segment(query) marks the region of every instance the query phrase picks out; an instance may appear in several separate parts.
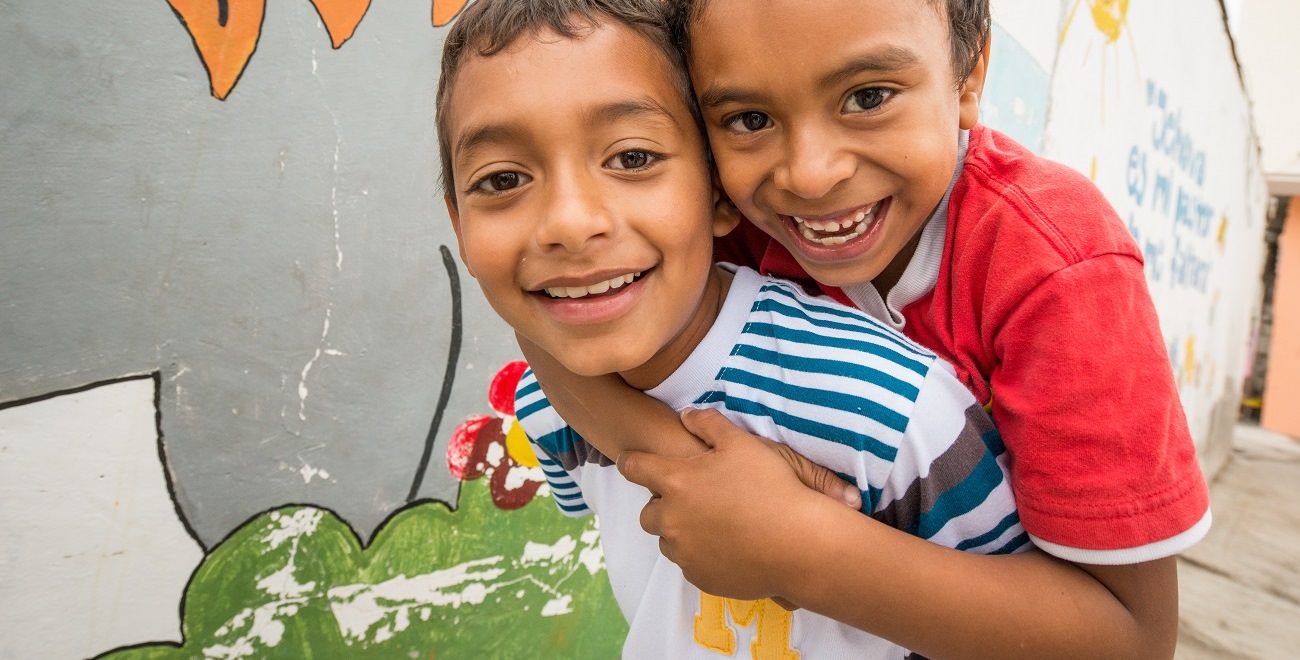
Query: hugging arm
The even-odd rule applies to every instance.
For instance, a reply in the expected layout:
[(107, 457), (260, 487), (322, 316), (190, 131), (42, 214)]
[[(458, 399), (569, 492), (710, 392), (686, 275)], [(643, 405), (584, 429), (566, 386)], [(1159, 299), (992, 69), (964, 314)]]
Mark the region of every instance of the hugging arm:
[(715, 412), (687, 412), (683, 417), (615, 377), (586, 378), (573, 375), (521, 337), (520, 346), (555, 408), (593, 445), (618, 462), (625, 475), (658, 495), (642, 514), (642, 526), (661, 538), (660, 547), (698, 587), (721, 596), (750, 599), (773, 596), (888, 639), (931, 658), (1171, 658), (1177, 634), (1176, 564), (1173, 557), (1129, 566), (1087, 566), (1068, 563), (1038, 551), (1009, 555), (976, 555), (940, 546), (881, 523), (838, 501), (859, 496), (857, 490), (788, 449), (742, 431)]
[[(517, 335), (517, 340), (524, 355), (551, 403), (569, 425), (578, 431), (586, 441), (612, 460), (616, 460), (623, 451), (631, 450), (664, 456), (683, 457), (698, 455), (709, 447), (684, 427), (677, 413), (664, 404), (629, 386), (616, 375), (585, 377), (571, 373), (549, 355), (523, 337)], [(808, 460), (783, 445), (763, 441), (765, 450), (783, 459), (795, 478), (811, 489), (856, 510), (862, 501), (860, 493), (829, 470)]]
[(641, 514), (644, 528), (661, 537), (661, 548), (701, 590), (742, 600), (776, 596), (796, 605), (881, 636), (931, 658), (1172, 658), (1177, 622), (1176, 567), (1172, 558), (1136, 565), (1111, 567), (1077, 566), (1038, 551), (1009, 555), (982, 555), (954, 550), (911, 535), (818, 496), (804, 486), (755, 438), (712, 411), (689, 411), (682, 416), (688, 428), (712, 447), (707, 453), (680, 459), (630, 452), (620, 458), (619, 467), (628, 478), (660, 494)]
[(669, 456), (690, 456), (704, 452), (708, 448), (681, 425), (676, 413), (665, 405), (629, 386), (615, 374), (587, 377), (573, 374), (551, 356), (521, 336), (516, 335), (521, 350), (551, 403), (569, 425), (576, 429), (587, 441), (612, 460), (616, 460), (622, 451), (635, 450)]

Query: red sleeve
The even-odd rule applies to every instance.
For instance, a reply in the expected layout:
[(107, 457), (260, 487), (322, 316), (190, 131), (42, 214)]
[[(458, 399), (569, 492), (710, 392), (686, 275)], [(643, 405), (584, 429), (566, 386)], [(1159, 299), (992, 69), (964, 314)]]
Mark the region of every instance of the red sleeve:
[(1174, 554), (1197, 540), (1208, 522), (1208, 495), (1143, 270), (1141, 255), (1123, 223), (1098, 189), (1078, 172), (1036, 156), (1002, 135), (978, 126), (972, 130), (965, 168), (952, 194), (944, 262), (933, 295), (908, 316), (907, 332), (950, 359), (980, 400), (991, 402), (993, 416), (1009, 452), (1013, 485), (1024, 528), (1037, 539), (1071, 550), (1101, 551), (1115, 558)]
[(1024, 526), (1032, 535), (1063, 546), (1087, 549), (1129, 548), (1167, 540), (1192, 528), (1208, 511), (1208, 494), (1175, 385), (1171, 367), (1143, 275), (1141, 261), (1129, 254), (1104, 254), (1067, 266), (1044, 279), (1003, 316), (992, 347), (1000, 362), (991, 375), (993, 414), (1013, 458), (1014, 490)]

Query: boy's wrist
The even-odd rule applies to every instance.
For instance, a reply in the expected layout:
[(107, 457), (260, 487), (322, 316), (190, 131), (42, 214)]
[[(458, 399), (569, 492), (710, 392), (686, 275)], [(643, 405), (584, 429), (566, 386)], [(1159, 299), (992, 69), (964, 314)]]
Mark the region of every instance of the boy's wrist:
[(788, 500), (780, 522), (770, 531), (773, 551), (769, 555), (767, 570), (773, 595), (798, 608), (808, 608), (808, 603), (816, 602), (818, 594), (830, 586), (826, 583), (828, 560), (843, 542), (842, 535), (870, 520), (857, 511), (846, 506), (842, 502), (806, 487), (799, 497)]

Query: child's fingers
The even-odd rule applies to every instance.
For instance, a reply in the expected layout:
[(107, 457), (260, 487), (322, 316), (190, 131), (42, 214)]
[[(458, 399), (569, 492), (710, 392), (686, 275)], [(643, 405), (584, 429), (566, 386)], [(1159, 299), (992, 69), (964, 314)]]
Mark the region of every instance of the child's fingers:
[(639, 516), (639, 522), (642, 528), (649, 534), (660, 537), (659, 545), (662, 554), (669, 559), (673, 559), (668, 541), (662, 534), (662, 517), (660, 505), (662, 500), (653, 496), (648, 503), (644, 506)]
[(647, 488), (656, 499), (663, 492), (664, 482), (668, 477), (670, 458), (642, 452), (629, 450), (621, 453), (616, 460), (616, 465), (621, 474), (629, 481)]
[(686, 429), (698, 437), (710, 448), (717, 448), (720, 442), (725, 442), (726, 435), (734, 433), (744, 433), (715, 409), (704, 409), (688, 408), (683, 410), (680, 417)]
[(686, 409), (681, 416), (684, 426), (712, 449), (720, 450), (742, 441), (746, 437), (757, 439), (777, 451), (790, 466), (804, 485), (858, 510), (862, 503), (861, 494), (857, 488), (841, 479), (830, 470), (809, 460), (786, 445), (752, 435), (734, 425), (715, 409)]
[(812, 462), (785, 444), (772, 443), (773, 448), (784, 458), (804, 485), (827, 496), (837, 500), (854, 509), (858, 509), (862, 506), (861, 494), (855, 486), (843, 480), (827, 468)]

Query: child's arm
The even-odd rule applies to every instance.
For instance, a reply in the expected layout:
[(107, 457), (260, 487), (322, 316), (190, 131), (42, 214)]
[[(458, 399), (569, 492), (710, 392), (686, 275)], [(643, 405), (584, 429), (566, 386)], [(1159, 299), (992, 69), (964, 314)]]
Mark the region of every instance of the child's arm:
[(794, 604), (873, 633), (932, 658), (1171, 658), (1177, 634), (1176, 566), (1172, 558), (1136, 565), (1109, 567), (1076, 566), (1039, 552), (993, 556), (959, 552), (905, 533), (812, 494), (755, 438), (710, 410), (682, 415), (689, 429), (713, 447), (708, 453), (684, 459), (629, 453), (622, 455), (618, 466), (628, 478), (662, 495), (648, 505), (641, 519), (648, 532), (661, 536), (664, 555), (680, 565), (687, 578), (707, 592), (741, 599), (780, 596)]
[[(593, 446), (613, 461), (624, 451), (633, 450), (667, 456), (684, 457), (702, 454), (708, 447), (682, 425), (677, 413), (662, 403), (629, 386), (617, 376), (585, 377), (572, 374), (549, 355), (521, 336), (516, 336), (521, 350), (551, 403), (569, 425), (575, 429)], [(861, 495), (856, 488), (842, 480), (824, 467), (810, 461), (783, 445), (767, 443), (768, 447), (785, 459), (797, 479), (813, 490), (843, 503), (855, 510), (861, 505)]]
[(672, 409), (629, 386), (615, 374), (592, 377), (578, 376), (570, 372), (550, 355), (523, 337), (515, 335), (526, 360), (551, 403), (564, 419), (594, 446), (612, 460), (616, 460), (622, 451), (631, 450), (681, 457), (696, 455), (705, 451), (708, 447), (683, 427)]

